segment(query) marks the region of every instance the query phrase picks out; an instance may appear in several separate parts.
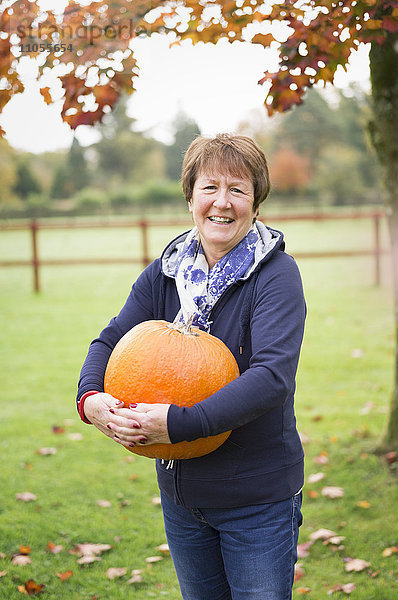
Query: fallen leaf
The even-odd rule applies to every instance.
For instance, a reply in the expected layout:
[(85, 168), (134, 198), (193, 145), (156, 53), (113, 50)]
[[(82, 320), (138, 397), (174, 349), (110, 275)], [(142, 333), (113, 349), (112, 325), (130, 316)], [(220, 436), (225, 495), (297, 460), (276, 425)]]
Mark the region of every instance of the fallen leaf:
[(5, 571), (0, 571), (0, 577), (2, 577), (6, 575), (7, 573), (6, 569)]
[(295, 565), (294, 574), (294, 582), (295, 582), (302, 578), (305, 574), (305, 572), (301, 564), (300, 563), (296, 563)]
[(374, 402), (370, 401), (365, 404), (365, 405), (359, 412), (359, 414), (364, 415), (366, 415), (370, 413), (370, 411), (375, 407)]
[(333, 443), (337, 443), (339, 438), (335, 435), (332, 435), (330, 439), (330, 442)]
[(309, 443), (310, 441), (310, 439), (308, 435), (301, 433), (299, 433), (299, 436), (302, 444), (304, 445)]
[(97, 500), (96, 503), (99, 506), (104, 508), (108, 508), (111, 507), (111, 503), (107, 500)]
[(132, 570), (131, 574), (131, 578), (127, 581), (128, 584), (141, 583), (142, 581), (142, 574), (141, 576), (142, 570), (134, 569), (136, 570)]
[(130, 456), (126, 456), (125, 458), (124, 456), (123, 462), (130, 463), (135, 461), (135, 457)]
[(393, 554), (398, 553), (398, 547), (394, 546), (386, 548), (385, 548), (382, 553), (383, 558), (384, 557), (388, 557), (392, 555)]
[(321, 492), (323, 496), (333, 499), (342, 497), (344, 495), (344, 491), (343, 488), (335, 486), (327, 486), (323, 487)]
[(161, 552), (166, 555), (170, 555), (170, 552), (169, 547), (167, 543), (163, 543), (155, 548)]
[(33, 501), (35, 501), (37, 498), (38, 497), (34, 494), (30, 492), (25, 492), (21, 493), (17, 493), (16, 495), (16, 499), (19, 500), (26, 502)]
[(37, 451), (36, 449), (36, 454), (42, 455), (45, 456), (52, 455), (56, 454), (57, 450), (55, 448), (49, 447), (45, 447), (41, 448), (40, 447)]
[(20, 466), (23, 468), (27, 470), (31, 470), (33, 469), (33, 465), (30, 463), (22, 462), (21, 461)]
[(77, 563), (81, 565), (90, 564), (96, 561), (100, 561), (101, 559), (98, 557), (94, 555), (85, 555), (83, 556), (77, 560)]
[(98, 555), (105, 551), (109, 551), (112, 547), (107, 544), (101, 544), (83, 543), (81, 544), (77, 544), (75, 548), (71, 553), (78, 554), (79, 556), (83, 556)]
[(159, 497), (153, 497), (152, 500), (152, 504), (156, 506), (161, 506), (161, 498)]
[(164, 559), (163, 558), (162, 556), (150, 556), (145, 559), (146, 563), (150, 564), (158, 562)]
[(318, 498), (319, 494), (316, 490), (307, 490), (306, 492), (308, 496), (309, 497), (313, 499), (314, 499)]
[(47, 543), (46, 551), (55, 554), (57, 554), (63, 550), (63, 546), (61, 545), (56, 545), (51, 541)]
[(369, 509), (371, 505), (371, 503), (365, 500), (363, 500), (356, 503), (356, 506), (365, 509)]
[(297, 545), (297, 556), (299, 559), (304, 558), (309, 555), (309, 549), (312, 545), (314, 541), (310, 541), (305, 543)]
[(332, 589), (328, 591), (328, 595), (330, 595), (334, 593), (334, 592), (341, 591), (347, 594), (349, 594), (353, 591), (354, 591), (356, 587), (354, 583), (350, 583), (346, 584), (339, 584), (335, 585)]
[(364, 353), (363, 354), (363, 350), (361, 349), (356, 348), (351, 350), (351, 357), (355, 359), (362, 358)]
[(308, 476), (307, 481), (307, 482), (311, 484), (316, 483), (322, 480), (325, 476), (326, 475), (322, 472), (317, 472), (319, 473), (315, 473)]
[(296, 593), (301, 594), (299, 595), (310, 593), (311, 589), (312, 588), (306, 587), (301, 587), (297, 589), (296, 588)]
[(350, 559), (350, 560), (346, 562), (345, 569), (348, 572), (353, 572), (351, 571), (359, 572), (371, 566), (369, 562), (362, 559)]
[(27, 581), (21, 586), (17, 586), (19, 591), (28, 595), (37, 595), (43, 593), (44, 588), (44, 584), (37, 584), (31, 579)]
[(68, 570), (65, 572), (61, 573), (57, 572), (55, 573), (58, 578), (62, 581), (66, 581), (67, 580), (73, 575), (73, 571), (69, 570)]
[(32, 561), (30, 557), (25, 555), (20, 554), (16, 554), (12, 559), (12, 564), (14, 565), (21, 566), (25, 566), (32, 563)]
[(318, 464), (324, 465), (329, 463), (329, 461), (326, 450), (325, 452), (322, 452), (317, 456), (314, 458), (314, 461), (317, 465)]
[(69, 439), (75, 441), (79, 441), (83, 439), (83, 435), (80, 433), (69, 433), (68, 436)]
[(322, 528), (314, 532), (309, 536), (312, 541), (316, 541), (320, 539), (324, 540), (328, 539), (337, 535), (334, 531)]
[(52, 429), (53, 433), (56, 434), (61, 434), (65, 433), (65, 429), (63, 427), (57, 426), (53, 426)]
[(5, 554), (1, 552), (0, 553), (0, 559), (6, 558), (6, 554)]
[(318, 422), (322, 420), (323, 418), (323, 416), (321, 415), (314, 415), (316, 416), (312, 417), (312, 421), (314, 422)]
[(335, 535), (337, 536), (333, 536), (323, 541), (323, 545), (330, 545), (328, 544), (335, 545), (340, 545), (341, 543), (345, 538), (345, 536), (339, 536)]
[(23, 545), (19, 546), (19, 554), (23, 555), (27, 555), (31, 553), (31, 548), (28, 546)]
[(127, 568), (121, 568), (113, 567), (115, 568), (110, 568), (106, 571), (106, 575), (108, 579), (114, 579), (118, 577), (120, 577), (126, 574), (127, 572)]
[(388, 465), (390, 465), (396, 462), (398, 458), (398, 454), (396, 451), (392, 451), (387, 453), (384, 455), (384, 458)]
[(139, 475), (137, 474), (133, 474), (129, 475), (129, 480), (131, 481), (135, 481), (139, 479)]

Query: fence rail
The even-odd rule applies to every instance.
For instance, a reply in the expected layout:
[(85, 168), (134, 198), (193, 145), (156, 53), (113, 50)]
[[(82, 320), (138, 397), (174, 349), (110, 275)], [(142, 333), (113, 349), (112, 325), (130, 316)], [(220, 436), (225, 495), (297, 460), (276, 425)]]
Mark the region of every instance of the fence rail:
[[(0, 231), (30, 231), (31, 245), (31, 257), (26, 260), (0, 260), (0, 267), (32, 267), (34, 292), (40, 292), (40, 268), (46, 266), (89, 265), (140, 264), (145, 268), (152, 260), (149, 247), (148, 230), (155, 227), (163, 226), (189, 227), (193, 223), (188, 219), (155, 221), (142, 219), (144, 220), (126, 220), (122, 222), (96, 221), (81, 222), (77, 221), (49, 222), (35, 220), (25, 223), (0, 223)], [(40, 230), (89, 229), (102, 229), (105, 228), (138, 228), (141, 233), (141, 253), (140, 257), (64, 258), (40, 258), (38, 238)], [(374, 261), (374, 283), (379, 286), (381, 278), (381, 258), (385, 251), (381, 246), (380, 228), (381, 220), (385, 217), (384, 212), (378, 210), (370, 212), (351, 212), (323, 214), (323, 213), (272, 216), (272, 221), (276, 222), (299, 221), (313, 221), (318, 222), (332, 220), (370, 220), (373, 224), (373, 244), (371, 248), (352, 250), (321, 251), (301, 252), (293, 253), (295, 258), (299, 259), (314, 258), (331, 258), (372, 256)], [(263, 216), (258, 220), (265, 220)]]

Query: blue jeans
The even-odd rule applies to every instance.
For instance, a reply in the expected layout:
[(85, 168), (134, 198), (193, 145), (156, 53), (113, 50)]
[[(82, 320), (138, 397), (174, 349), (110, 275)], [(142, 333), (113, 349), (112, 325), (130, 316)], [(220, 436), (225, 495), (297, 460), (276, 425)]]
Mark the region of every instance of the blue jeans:
[(301, 509), (302, 494), (299, 493), (291, 498), (279, 502), (228, 509), (188, 509), (176, 504), (163, 494), (162, 505), (167, 539), (182, 594), (183, 600), (290, 600), (294, 578), (294, 568), (297, 558), (297, 545), (299, 529), (302, 522)]

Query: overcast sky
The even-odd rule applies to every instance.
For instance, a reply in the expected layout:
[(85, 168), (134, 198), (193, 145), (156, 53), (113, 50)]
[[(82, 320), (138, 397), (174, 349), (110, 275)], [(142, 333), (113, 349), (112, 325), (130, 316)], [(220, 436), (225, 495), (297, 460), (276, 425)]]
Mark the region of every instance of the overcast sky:
[[(221, 42), (216, 45), (200, 44), (193, 46), (189, 41), (169, 49), (169, 42), (165, 37), (157, 35), (145, 40), (135, 40), (134, 47), (141, 73), (136, 80), (137, 91), (132, 95), (129, 104), (129, 115), (137, 119), (137, 125), (140, 130), (149, 130), (154, 137), (166, 142), (170, 142), (170, 123), (178, 111), (182, 110), (196, 120), (203, 134), (212, 134), (223, 131), (233, 132), (240, 121), (244, 120), (253, 108), (265, 112), (263, 105), (266, 89), (256, 84), (265, 70), (276, 66), (275, 57), (258, 44)], [(47, 106), (39, 93), (39, 87), (32, 77), (33, 67), (28, 65), (24, 72), (26, 91), (15, 96), (5, 108), (0, 118), (0, 124), (5, 129), (8, 142), (16, 148), (36, 152), (70, 147), (73, 135), (68, 125), (64, 124), (60, 117), (61, 104)], [(348, 74), (341, 69), (336, 76), (335, 84), (344, 89), (353, 80), (365, 88), (369, 87), (368, 50), (364, 46), (353, 56)], [(96, 141), (94, 130), (81, 125), (77, 130), (78, 139), (84, 146)]]

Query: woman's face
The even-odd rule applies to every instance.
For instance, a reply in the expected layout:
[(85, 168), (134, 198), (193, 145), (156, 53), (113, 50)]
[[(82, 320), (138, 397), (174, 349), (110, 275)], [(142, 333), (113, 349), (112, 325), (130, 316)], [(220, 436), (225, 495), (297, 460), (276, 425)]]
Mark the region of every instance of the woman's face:
[(211, 267), (245, 237), (251, 226), (254, 218), (258, 212), (253, 210), (254, 196), (254, 190), (252, 180), (246, 176), (239, 177), (230, 175), (212, 174), (200, 174), (195, 181), (192, 198), (189, 202), (189, 209), (192, 214), (193, 220), (199, 231), (203, 248), (208, 262)]

